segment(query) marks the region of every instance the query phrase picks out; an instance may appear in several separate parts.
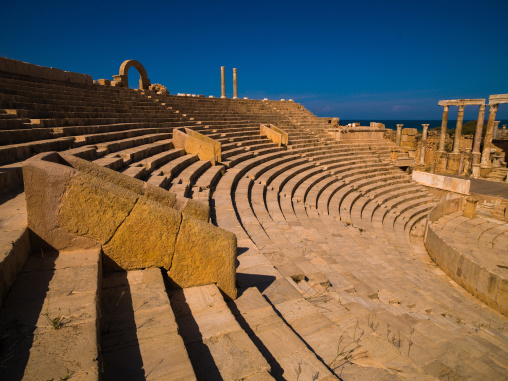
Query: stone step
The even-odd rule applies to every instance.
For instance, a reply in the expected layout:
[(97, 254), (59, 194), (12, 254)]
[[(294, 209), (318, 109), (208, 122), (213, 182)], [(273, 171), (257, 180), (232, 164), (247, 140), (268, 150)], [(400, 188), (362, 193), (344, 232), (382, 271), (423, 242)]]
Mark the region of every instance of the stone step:
[(265, 379), (273, 379), (269, 374), (271, 369), (269, 364), (236, 320), (226, 304), (218, 288), (214, 285), (202, 286), (170, 291), (171, 305), (174, 311), (179, 330), (196, 373), (198, 379), (214, 380)]
[(338, 379), (323, 362), (319, 360), (316, 356), (293, 330), (280, 318), (260, 292), (255, 288), (240, 290), (240, 295), (237, 300), (228, 302), (228, 304), (240, 326), (247, 332), (256, 346), (270, 364), (272, 376), (276, 379), (298, 380), (296, 379), (331, 380)]
[(102, 377), (106, 380), (135, 379), (153, 379), (192, 380), (196, 379), (193, 368), (182, 339), (178, 332), (178, 327), (171, 307), (161, 271), (157, 268), (124, 272), (108, 272), (104, 274), (101, 299), (101, 312), (102, 316), (101, 331)]
[(275, 310), (296, 333), (336, 375), (340, 375), (341, 379), (346, 379), (354, 375), (355, 379), (384, 380), (395, 380), (400, 379), (396, 373), (391, 371), (370, 355), (362, 345), (362, 331), (356, 330), (345, 331), (324, 315), (295, 289), (288, 280), (283, 278), (276, 280), (267, 288), (263, 291), (263, 295), (268, 299)]
[(74, 378), (78, 379), (99, 380), (100, 369), (97, 326), (99, 321), (98, 302), (101, 285), (101, 256), (100, 249), (91, 249), (86, 251), (36, 252), (29, 256), (21, 272), (12, 286), (3, 306), (0, 323), (2, 335), (0, 378), (5, 380), (26, 379), (41, 380)]
[(31, 251), (30, 234), (27, 228), (27, 224), (26, 201), (24, 192), (18, 189), (18, 192), (8, 194), (0, 195), (0, 309), (2, 306), (3, 298), (6, 296), (10, 286), (14, 283), (26, 260)]

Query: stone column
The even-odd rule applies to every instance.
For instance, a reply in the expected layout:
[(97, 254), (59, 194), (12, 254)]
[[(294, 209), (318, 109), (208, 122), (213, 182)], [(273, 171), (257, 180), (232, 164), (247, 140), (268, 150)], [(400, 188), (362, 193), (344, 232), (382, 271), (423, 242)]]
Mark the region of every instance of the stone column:
[(401, 144), (401, 133), (403, 125), (404, 124), (398, 124), (396, 125), (397, 127), (396, 144), (398, 146), (402, 145)]
[(499, 138), (498, 135), (499, 131), (498, 128), (500, 121), (496, 121), (494, 122), (493, 139), (497, 139)]
[(237, 69), (235, 68), (233, 68), (233, 99), (238, 99), (237, 82)]
[(443, 109), (442, 123), (441, 128), (441, 132), (438, 152), (444, 152), (445, 143), (447, 128), (447, 124), (448, 116), (449, 106), (445, 105)]
[(489, 112), (488, 121), (484, 143), (483, 151), (481, 159), (481, 168), (490, 168), (491, 164), (490, 163), (490, 152), (492, 140), (493, 131), (495, 119), (498, 107), (498, 104), (489, 104)]
[(421, 142), (420, 153), (419, 165), (425, 167), (425, 155), (426, 151), (427, 135), (429, 124), (422, 124), (423, 128), (422, 138)]
[(225, 67), (223, 66), (221, 66), (221, 98), (226, 98), (226, 89), (225, 72)]
[(465, 105), (460, 105), (459, 107), (457, 121), (455, 132), (454, 141), (453, 152), (451, 153), (458, 154), (460, 151), (460, 144), (462, 129), (464, 110)]
[(480, 161), (481, 155), (480, 148), (483, 129), (484, 120), (485, 112), (485, 104), (479, 106), (479, 111), (474, 141), (472, 153), (473, 157), (472, 168), (472, 177), (477, 179), (480, 175)]

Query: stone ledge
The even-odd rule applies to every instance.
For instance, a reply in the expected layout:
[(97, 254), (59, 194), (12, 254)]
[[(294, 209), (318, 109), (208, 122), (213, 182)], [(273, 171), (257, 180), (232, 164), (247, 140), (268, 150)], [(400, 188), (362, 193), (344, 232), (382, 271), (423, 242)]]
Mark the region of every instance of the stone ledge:
[(467, 180), (429, 173), (425, 172), (417, 171), (412, 171), (412, 179), (420, 184), (431, 187), (445, 190), (461, 194), (469, 195), (470, 185), (470, 180)]

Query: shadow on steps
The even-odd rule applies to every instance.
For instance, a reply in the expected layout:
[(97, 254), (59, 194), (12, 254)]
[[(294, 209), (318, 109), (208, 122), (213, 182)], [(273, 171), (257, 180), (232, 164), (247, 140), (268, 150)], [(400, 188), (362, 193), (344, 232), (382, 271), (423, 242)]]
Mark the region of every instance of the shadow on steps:
[(42, 309), (49, 289), (49, 285), (55, 271), (55, 263), (58, 253), (45, 253), (41, 251), (41, 253), (31, 255), (9, 291), (0, 315), (0, 380), (21, 380), (25, 372), (34, 338), (34, 333), (40, 316), (44, 313)]
[(191, 310), (186, 301), (183, 289), (171, 290), (168, 284), (169, 279), (166, 272), (162, 272), (164, 277), (169, 295), (172, 309), (173, 310), (180, 334), (183, 339), (186, 349), (197, 379), (198, 380), (208, 381), (223, 380), (223, 379), (208, 346), (204, 343), (203, 338), (198, 325), (192, 314)]
[(102, 379), (106, 381), (119, 380), (145, 380), (145, 374), (137, 336), (137, 329), (135, 321), (131, 294), (126, 271), (104, 273), (101, 303), (102, 318), (101, 323)]

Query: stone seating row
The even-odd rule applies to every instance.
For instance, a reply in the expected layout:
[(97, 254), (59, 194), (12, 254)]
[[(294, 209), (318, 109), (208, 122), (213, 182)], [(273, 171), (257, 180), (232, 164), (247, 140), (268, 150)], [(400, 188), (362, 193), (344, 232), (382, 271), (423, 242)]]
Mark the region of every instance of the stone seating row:
[[(233, 226), (234, 222), (228, 221), (233, 217), (230, 212), (230, 217), (224, 216), (223, 215), (227, 209), (226, 207), (225, 211), (219, 210), (216, 211), (217, 215), (217, 221), (220, 227), (224, 222), (224, 226), (228, 226), (229, 229), (243, 227), (248, 234), (248, 235), (254, 242), (256, 246), (261, 251), (267, 252), (266, 257), (271, 259), (274, 258), (281, 258), (282, 254), (279, 253), (276, 255), (272, 252), (276, 250), (282, 252), (291, 242), (283, 239), (288, 233), (283, 234), (277, 233), (274, 229), (275, 227), (280, 226), (281, 221), (274, 218), (275, 225), (268, 223), (267, 219), (269, 215), (265, 214), (261, 214), (258, 218), (258, 212), (263, 210), (264, 206), (261, 204), (266, 203), (266, 208), (270, 208), (269, 204), (268, 195), (269, 191), (266, 191), (266, 200), (260, 204), (252, 199), (242, 203), (242, 205), (236, 205), (236, 211), (242, 220), (240, 224), (235, 227)], [(226, 185), (223, 190), (220, 183), (228, 177), (232, 177), (233, 182), (235, 177), (239, 179), (236, 191), (234, 191), (234, 199), (236, 204), (241, 203), (249, 193), (249, 184), (252, 184), (252, 189), (250, 192), (250, 197), (254, 197), (251, 195), (256, 195), (258, 197), (264, 193), (254, 188), (258, 183), (253, 181), (247, 177), (243, 177), (248, 171), (242, 174), (237, 173), (234, 166), (227, 171), (225, 176), (220, 179), (216, 192), (213, 196), (214, 198), (217, 197), (215, 203), (224, 201), (222, 191), (227, 192), (231, 185), (230, 181), (225, 182)], [(275, 213), (278, 208), (279, 212), (281, 207), (285, 209), (281, 212), (287, 211), (289, 217), (291, 210), (284, 207), (283, 205), (273, 207)], [(253, 227), (256, 226), (254, 223), (253, 217), (255, 217), (260, 227), (266, 225), (266, 228), (262, 229), (258, 231)], [(274, 238), (270, 240), (263, 238), (263, 232), (264, 232), (266, 238), (266, 234), (275, 234)], [(243, 215), (252, 207), (251, 211), (254, 210), (255, 214), (251, 214), (250, 217)], [(289, 255), (295, 251), (296, 247), (294, 247), (290, 250), (284, 250)], [(242, 167), (244, 166), (248, 168), (249, 164), (247, 162), (242, 162), (238, 166)], [(424, 353), (425, 349), (425, 345), (424, 345), (418, 349), (419, 353)], [(329, 301), (325, 304), (321, 304), (325, 308), (329, 309), (330, 307)], [(386, 286), (386, 281), (380, 281), (379, 284), (381, 286)], [(288, 265), (276, 266), (278, 269), (284, 266), (288, 268), (292, 266)], [(302, 203), (298, 204), (293, 203), (293, 207), (302, 206)], [(333, 226), (328, 222), (322, 226)], [(313, 234), (308, 237), (312, 237), (315, 241), (316, 236)], [(293, 224), (299, 220), (293, 220), (289, 225)], [(275, 249), (274, 247), (277, 242), (278, 244), (279, 248)], [(239, 241), (241, 241), (241, 235), (236, 233), (239, 238)], [(367, 316), (369, 310), (367, 310), (363, 316)], [(392, 307), (388, 302), (386, 308)], [(256, 209), (258, 205), (262, 205), (260, 209)], [(420, 331), (420, 335), (424, 335), (424, 331)], [(320, 293), (319, 299), (323, 300), (322, 299), (322, 295)], [(445, 308), (445, 305), (441, 304), (441, 308)], [(406, 261), (406, 268), (408, 265), (409, 261)], [(437, 302), (440, 300), (438, 298), (433, 302)], [(357, 299), (353, 304), (357, 304), (358, 303)], [(347, 228), (348, 230), (355, 229), (351, 227), (352, 228)], [(240, 255), (240, 262), (242, 262), (242, 258)], [(267, 162), (265, 162), (261, 165), (266, 165)], [(375, 241), (372, 240), (374, 245), (376, 245)], [(282, 215), (286, 218), (286, 213)], [(354, 256), (354, 251), (350, 254)], [(244, 170), (240, 169), (240, 173)], [(253, 206), (249, 207), (249, 203)], [(305, 224), (301, 224), (302, 228)], [(279, 203), (276, 201), (275, 205)], [(318, 212), (317, 209), (313, 211)], [(228, 172), (230, 171), (234, 171), (236, 172)], [(242, 185), (245, 183), (247, 185)], [(342, 243), (346, 241), (341, 241)], [(314, 254), (316, 251), (314, 249)], [(358, 284), (357, 288), (360, 286)], [(245, 240), (248, 238), (244, 238)], [(363, 302), (365, 303), (365, 299)]]

